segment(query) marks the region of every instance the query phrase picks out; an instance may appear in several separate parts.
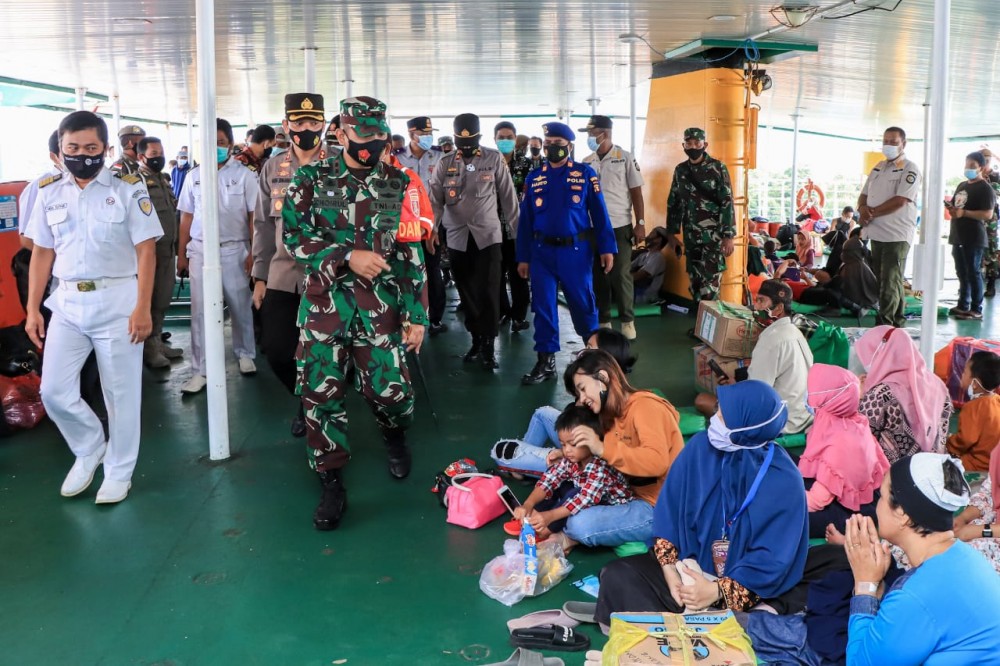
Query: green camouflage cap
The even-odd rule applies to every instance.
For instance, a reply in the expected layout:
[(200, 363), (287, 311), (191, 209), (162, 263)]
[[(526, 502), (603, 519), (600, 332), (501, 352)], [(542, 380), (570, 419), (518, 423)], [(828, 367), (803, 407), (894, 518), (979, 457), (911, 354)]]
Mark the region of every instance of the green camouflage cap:
[(696, 127), (685, 129), (684, 134), (684, 140), (691, 140), (689, 139), (705, 141), (706, 139), (706, 134), (704, 130)]
[(380, 132), (389, 134), (391, 130), (386, 119), (386, 105), (377, 99), (364, 97), (354, 97), (342, 100), (340, 104), (341, 126), (345, 128), (349, 126), (353, 127), (359, 137), (366, 138)]

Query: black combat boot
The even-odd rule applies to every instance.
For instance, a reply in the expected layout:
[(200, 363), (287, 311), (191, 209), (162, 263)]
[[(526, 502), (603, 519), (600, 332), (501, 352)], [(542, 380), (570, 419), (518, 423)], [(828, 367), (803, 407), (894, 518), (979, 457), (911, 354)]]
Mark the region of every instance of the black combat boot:
[(524, 385), (536, 385), (554, 377), (556, 373), (555, 354), (551, 353), (538, 353), (538, 359), (532, 371), (522, 377), (521, 383)]
[(318, 473), (323, 490), (320, 502), (314, 513), (314, 525), (317, 530), (326, 531), (337, 529), (341, 518), (347, 507), (347, 496), (340, 469)]
[(304, 409), (300, 403), (296, 416), (292, 419), (290, 432), (292, 436), (296, 438), (303, 438), (307, 433), (305, 420)]
[(388, 471), (393, 478), (401, 480), (406, 478), (410, 474), (412, 463), (412, 456), (406, 441), (405, 429), (400, 428), (384, 429), (382, 433), (388, 456)]
[(480, 359), (484, 369), (491, 372), (499, 368), (495, 354), (495, 338), (483, 338), (480, 351)]
[(463, 362), (468, 363), (473, 363), (480, 360), (480, 355), (482, 347), (482, 341), (481, 337), (477, 335), (472, 335), (472, 344), (468, 352), (463, 356)]

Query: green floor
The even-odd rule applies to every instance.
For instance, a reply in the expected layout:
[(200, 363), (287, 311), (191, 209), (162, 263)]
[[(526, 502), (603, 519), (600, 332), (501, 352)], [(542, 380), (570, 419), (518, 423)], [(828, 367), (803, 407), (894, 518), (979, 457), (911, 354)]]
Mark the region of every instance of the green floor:
[[(460, 363), (468, 340), (450, 314), (452, 331), (427, 343), (422, 358), (440, 423), (432, 420), (424, 391), (418, 390), (418, 416), (411, 434), (417, 455), (412, 476), (402, 483), (389, 479), (373, 419), (355, 394), (350, 405), (354, 459), (347, 476), (351, 507), (339, 531), (324, 533), (313, 530), (310, 517), (318, 495), (318, 482), (306, 466), (302, 441), (289, 438), (288, 422), (295, 405), (259, 359), (260, 374), (244, 379), (230, 362), (229, 373), (232, 460), (215, 465), (207, 461), (206, 396), (181, 399), (179, 389), (190, 373), (182, 360), (169, 372), (147, 372), (143, 405), (143, 444), (130, 498), (119, 506), (95, 507), (96, 486), (77, 499), (60, 498), (59, 486), (73, 459), (51, 422), (0, 443), (0, 665), (162, 665), (484, 664), (505, 659), (511, 653), (505, 621), (534, 610), (559, 607), (566, 599), (587, 600), (570, 582), (597, 571), (614, 553), (579, 549), (569, 557), (575, 568), (568, 580), (549, 593), (508, 608), (480, 593), (477, 582), (482, 565), (502, 551), (503, 535), (499, 521), (475, 532), (450, 526), (430, 489), (434, 474), (455, 458), (469, 456), (488, 466), (487, 448), (498, 438), (520, 434), (535, 406), (566, 403), (561, 381), (523, 389), (517, 380), (533, 363), (531, 335), (502, 334), (499, 346), (501, 370), (493, 376)], [(658, 387), (679, 406), (692, 403), (690, 318), (672, 314), (638, 319), (636, 386)], [(959, 323), (960, 334), (997, 337), (990, 311), (984, 324)], [(578, 343), (567, 343), (558, 361), (563, 368)], [(187, 330), (176, 328), (174, 343), (186, 348)], [(957, 334), (954, 322), (941, 331), (942, 340)], [(581, 654), (563, 655), (568, 664), (583, 664)], [(585, 628), (599, 648), (604, 640)], [(563, 333), (572, 330), (564, 311)]]

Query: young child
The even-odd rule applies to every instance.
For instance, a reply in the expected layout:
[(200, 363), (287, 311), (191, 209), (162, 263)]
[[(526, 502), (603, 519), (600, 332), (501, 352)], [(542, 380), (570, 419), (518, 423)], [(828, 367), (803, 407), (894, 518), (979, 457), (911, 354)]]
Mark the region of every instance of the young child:
[[(598, 416), (586, 407), (570, 404), (557, 418), (555, 428), (562, 446), (562, 457), (550, 466), (522, 506), (515, 510), (514, 519), (526, 519), (534, 527), (540, 540), (547, 538), (553, 533), (561, 532), (569, 518), (586, 508), (600, 504), (615, 505), (626, 503), (635, 498), (624, 477), (604, 460), (594, 456), (588, 447), (573, 445), (573, 432), (577, 427), (589, 428), (602, 436)], [(564, 549), (573, 545), (563, 538)]]
[(948, 451), (953, 455), (960, 458), (966, 471), (987, 471), (991, 454), (1000, 440), (1000, 396), (995, 394), (1000, 383), (1000, 356), (986, 351), (979, 351), (972, 354), (965, 368), (961, 382), (962, 390), (968, 392), (970, 400), (962, 407), (959, 417), (958, 433), (950, 436), (947, 442)]

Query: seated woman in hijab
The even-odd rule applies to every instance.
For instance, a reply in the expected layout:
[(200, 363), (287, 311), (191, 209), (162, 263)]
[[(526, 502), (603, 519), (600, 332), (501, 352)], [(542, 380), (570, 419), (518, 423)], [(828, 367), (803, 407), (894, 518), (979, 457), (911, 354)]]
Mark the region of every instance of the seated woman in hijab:
[[(916, 665), (939, 666), (997, 663), (1000, 646), (1000, 577), (982, 556), (966, 544), (956, 540), (952, 530), (954, 512), (968, 504), (970, 494), (959, 462), (945, 455), (921, 452), (895, 462), (884, 479), (877, 509), (878, 528), (870, 517), (854, 516), (848, 521), (845, 547), (854, 577), (854, 595), (851, 600), (846, 662), (854, 666)], [(893, 558), (882, 539), (903, 550), (913, 567), (887, 588), (883, 581)]]
[(832, 229), (821, 238), (825, 245), (830, 248), (830, 252), (823, 270), (832, 276), (837, 275), (842, 264), (842, 253), (843, 247), (847, 240), (847, 235), (837, 229)]
[(647, 553), (613, 561), (601, 571), (596, 617), (602, 625), (609, 625), (611, 612), (679, 612), (721, 607), (743, 612), (763, 601), (771, 601), (792, 590), (802, 579), (808, 550), (808, 517), (802, 478), (786, 451), (772, 441), (783, 432), (788, 410), (773, 388), (763, 382), (751, 380), (718, 388), (719, 410), (712, 418), (708, 432), (694, 435), (673, 463), (654, 510), (653, 548)]
[(799, 263), (803, 269), (810, 271), (815, 268), (815, 259), (816, 255), (810, 234), (804, 231), (798, 231), (795, 236), (795, 252), (799, 259)]
[(837, 257), (839, 267), (835, 273), (828, 268), (814, 274), (819, 284), (802, 292), (797, 299), (801, 303), (813, 305), (826, 305), (837, 309), (837, 315), (841, 309), (847, 310), (860, 319), (865, 309), (876, 307), (878, 300), (878, 286), (876, 277), (864, 259), (864, 247), (859, 239), (854, 238), (844, 243)]
[(944, 453), (953, 407), (947, 388), (941, 380), (928, 369), (916, 346), (905, 330), (883, 325), (869, 330), (855, 343), (856, 354), (866, 373), (862, 378), (863, 393), (859, 412), (868, 419), (871, 430), (890, 463), (918, 452)]
[(816, 364), (809, 370), (807, 406), (815, 414), (813, 426), (807, 435), (806, 448), (799, 461), (799, 469), (806, 482), (810, 538), (825, 538), (830, 531), (843, 532), (848, 518), (857, 512), (874, 517), (879, 488), (890, 464), (871, 432), (866, 418), (858, 412), (860, 397), (860, 380), (848, 370), (829, 365)]

